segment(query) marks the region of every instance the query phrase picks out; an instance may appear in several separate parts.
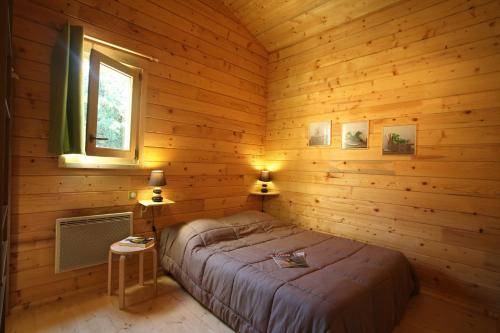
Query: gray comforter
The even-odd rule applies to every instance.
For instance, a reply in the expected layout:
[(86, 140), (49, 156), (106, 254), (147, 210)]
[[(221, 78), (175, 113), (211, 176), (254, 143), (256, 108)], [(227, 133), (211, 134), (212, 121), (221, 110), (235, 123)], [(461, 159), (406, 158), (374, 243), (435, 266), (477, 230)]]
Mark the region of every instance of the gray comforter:
[[(416, 289), (416, 285), (409, 262), (401, 253), (322, 233), (307, 230), (280, 221), (268, 215), (254, 210), (215, 220), (203, 219), (167, 228), (162, 232), (160, 256), (162, 265), (188, 292), (218, 317), (238, 332), (391, 332), (402, 316), (407, 302)], [(305, 251), (309, 268), (280, 268), (269, 255), (275, 252), (283, 252), (300, 249)]]

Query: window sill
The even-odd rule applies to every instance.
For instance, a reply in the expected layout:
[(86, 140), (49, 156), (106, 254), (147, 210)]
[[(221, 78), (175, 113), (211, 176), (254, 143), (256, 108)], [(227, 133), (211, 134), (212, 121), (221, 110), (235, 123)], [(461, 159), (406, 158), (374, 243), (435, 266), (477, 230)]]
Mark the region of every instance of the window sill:
[(74, 154), (69, 154), (65, 155), (60, 155), (58, 160), (58, 164), (59, 168), (71, 168), (94, 169), (136, 169), (140, 168), (140, 163), (136, 160), (110, 157), (90, 156)]

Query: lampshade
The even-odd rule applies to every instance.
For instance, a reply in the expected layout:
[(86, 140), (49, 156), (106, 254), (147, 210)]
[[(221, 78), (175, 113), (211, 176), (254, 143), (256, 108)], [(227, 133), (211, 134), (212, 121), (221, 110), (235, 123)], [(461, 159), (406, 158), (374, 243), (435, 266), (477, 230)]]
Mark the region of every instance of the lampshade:
[(260, 175), (259, 180), (263, 182), (267, 182), (271, 181), (270, 171), (266, 170), (261, 170), (261, 171)]
[(165, 179), (164, 172), (163, 170), (152, 170), (151, 173), (149, 181), (149, 185), (152, 186), (164, 186), (167, 184)]

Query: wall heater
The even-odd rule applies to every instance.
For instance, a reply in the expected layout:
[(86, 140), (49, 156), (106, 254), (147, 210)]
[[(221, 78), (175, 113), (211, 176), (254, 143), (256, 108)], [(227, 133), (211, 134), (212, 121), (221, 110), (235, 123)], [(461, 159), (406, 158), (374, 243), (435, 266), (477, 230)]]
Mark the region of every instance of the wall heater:
[(55, 272), (59, 273), (85, 267), (93, 266), (107, 262), (109, 247), (112, 243), (116, 242), (132, 234), (133, 220), (133, 212), (126, 212), (124, 213), (119, 213), (77, 217), (69, 218), (61, 218), (56, 220), (56, 235)]

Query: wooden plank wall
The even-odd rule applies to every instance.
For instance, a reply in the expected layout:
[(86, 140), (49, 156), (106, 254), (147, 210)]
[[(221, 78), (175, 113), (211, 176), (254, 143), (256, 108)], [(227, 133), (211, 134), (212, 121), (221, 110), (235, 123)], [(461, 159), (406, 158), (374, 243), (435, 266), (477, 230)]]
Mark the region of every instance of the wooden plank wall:
[(233, 11), (238, 18), (266, 49), (271, 52), (286, 47), (350, 21), (396, 3), (401, 0), (375, 0), (363, 1), (341, 0), (309, 0), (301, 1), (279, 0), (268, 1), (256, 0), (217, 0), (222, 2)]
[[(13, 240), (10, 305), (14, 307), (23, 307), (68, 295), (76, 291), (105, 286), (106, 274), (104, 265), (61, 274), (54, 274), (54, 228), (55, 218), (122, 211), (134, 211), (136, 215), (134, 227), (136, 233), (150, 230), (150, 215), (140, 218), (135, 200), (128, 200), (128, 190), (138, 191), (141, 198), (149, 197), (151, 189), (147, 187), (148, 172), (152, 167), (165, 169), (168, 183), (165, 194), (178, 203), (162, 210), (156, 222), (160, 225), (206, 216), (218, 216), (249, 208), (260, 209), (260, 200), (248, 197), (248, 186), (254, 182), (257, 166), (262, 164), (266, 97), (267, 51), (222, 7), (209, 0), (174, 1), (170, 0), (135, 1), (129, 0), (105, 1), (93, 0), (16, 0), (14, 24), (15, 66), (20, 78), (16, 85), (13, 172)], [(159, 58), (159, 63), (150, 65), (145, 138), (145, 168), (140, 170), (94, 170), (62, 169), (57, 167), (57, 158), (47, 153), (47, 136), (49, 105), (49, 65), (57, 31), (67, 21), (84, 26), (87, 34)]]
[[(444, 295), (498, 310), (500, 306), (500, 23), (500, 2), (487, 0), (407, 0), (396, 4), (270, 54), (265, 155), (282, 195), (265, 203), (267, 211), (304, 226), (403, 251), (415, 267), (422, 284)], [(417, 124), (417, 156), (381, 156), (381, 146), (383, 125)], [(360, 120), (370, 120), (369, 150), (340, 150), (340, 123)], [(307, 148), (307, 126), (310, 121), (332, 120), (332, 146), (327, 148)]]

